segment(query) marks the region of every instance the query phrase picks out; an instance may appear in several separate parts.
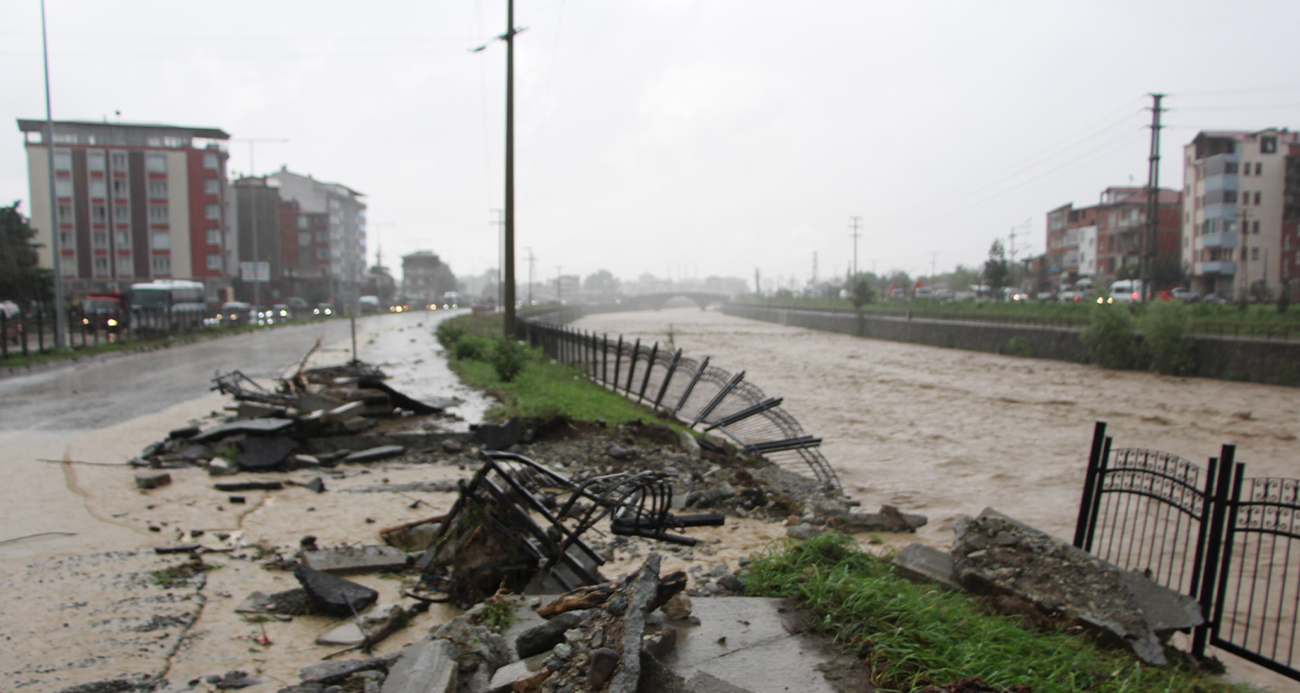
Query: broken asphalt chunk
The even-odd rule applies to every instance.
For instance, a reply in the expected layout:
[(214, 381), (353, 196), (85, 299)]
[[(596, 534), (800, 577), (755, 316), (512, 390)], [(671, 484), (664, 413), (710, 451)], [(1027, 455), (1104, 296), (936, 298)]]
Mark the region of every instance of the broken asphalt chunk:
[(264, 434), (276, 433), (293, 426), (294, 421), (290, 419), (266, 418), (260, 418), (235, 421), (219, 425), (205, 431), (191, 438), (192, 442), (204, 442), (217, 439), (237, 433)]
[(326, 491), (325, 483), (323, 477), (318, 476), (306, 483), (302, 487), (316, 493), (322, 493)]
[(238, 459), (239, 466), (246, 470), (259, 470), (272, 468), (280, 465), (285, 459), (296, 447), (296, 443), (290, 438), (283, 436), (265, 436), (263, 437), (250, 437), (241, 442), (242, 452)]
[(458, 653), (451, 641), (444, 639), (420, 641), (401, 649), (399, 658), (393, 665), (382, 687), (382, 693), (450, 693), (456, 690), (458, 667)]
[(334, 616), (351, 616), (363, 610), (377, 601), (379, 595), (377, 591), (342, 578), (303, 565), (294, 569), (294, 574), (313, 602), (320, 610)]
[(169, 472), (163, 471), (152, 470), (137, 472), (135, 476), (135, 481), (138, 488), (146, 490), (156, 488), (170, 484), (172, 480)]
[(280, 490), (285, 487), (281, 481), (251, 480), (250, 481), (230, 482), (218, 482), (214, 484), (215, 489), (219, 491), (228, 492), (251, 491), (256, 490)]
[(479, 424), (477, 434), (484, 450), (503, 450), (518, 443), (522, 436), (522, 427), (518, 417), (513, 417), (504, 424)]

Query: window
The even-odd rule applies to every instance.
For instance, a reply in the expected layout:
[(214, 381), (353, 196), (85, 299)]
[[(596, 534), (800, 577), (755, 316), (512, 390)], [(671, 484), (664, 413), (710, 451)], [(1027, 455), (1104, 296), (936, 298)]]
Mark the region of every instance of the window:
[[(1238, 171), (1238, 164), (1235, 162), (1225, 162), (1224, 167), (1224, 174), (1236, 174)], [(1248, 168), (1246, 173), (1248, 176)], [(1189, 187), (1189, 195), (1190, 193), (1190, 185)]]
[(91, 205), (91, 211), (92, 223), (97, 224), (104, 224), (107, 220), (107, 213), (105, 205)]
[(204, 167), (210, 169), (217, 169), (219, 164), (217, 155), (214, 153), (204, 153)]
[(130, 253), (118, 255), (118, 271), (117, 273), (119, 278), (132, 278), (133, 275), (131, 267), (132, 266)]
[(103, 172), (105, 169), (105, 155), (103, 151), (92, 151), (87, 153), (87, 166), (90, 171)]
[(1253, 222), (1253, 234), (1260, 234), (1260, 225), (1261, 223), (1258, 219)]
[(151, 246), (153, 250), (170, 250), (170, 232), (164, 231), (159, 232), (151, 232)]
[(298, 246), (308, 246), (311, 244), (312, 236), (311, 232), (298, 232)]
[(304, 215), (299, 215), (297, 219), (297, 225), (299, 229), (305, 229), (309, 228), (309, 218)]
[(1261, 198), (1262, 194), (1261, 191), (1254, 191), (1254, 205), (1261, 205)]
[(62, 204), (58, 206), (58, 217), (59, 223), (65, 223), (70, 224), (74, 222), (74, 211), (72, 206)]
[(1244, 162), (1242, 166), (1242, 175), (1247, 176), (1251, 175), (1251, 162)]
[(129, 231), (116, 231), (116, 245), (118, 249), (130, 248), (131, 244), (131, 235)]
[(329, 256), (327, 248), (316, 248), (316, 258), (319, 260), (327, 260)]
[(73, 241), (74, 237), (71, 231), (60, 231), (60, 244), (62, 249), (71, 249), (74, 245)]
[(329, 238), (328, 231), (316, 231), (316, 242), (320, 243), (324, 243), (328, 242)]
[(208, 178), (204, 180), (204, 185), (203, 189), (205, 194), (214, 195), (219, 194), (219, 181), (215, 178)]
[(97, 230), (97, 231), (92, 232), (92, 247), (97, 250), (106, 250), (108, 247), (108, 235), (106, 231)]
[(149, 153), (145, 155), (146, 171), (152, 173), (167, 173), (167, 162), (165, 154), (157, 153)]
[(1255, 261), (1259, 260), (1259, 247), (1255, 247), (1251, 249), (1251, 261)]
[(220, 218), (220, 209), (218, 204), (205, 204), (205, 219), (215, 220)]
[(104, 256), (97, 256), (93, 258), (93, 267), (95, 275), (100, 276), (106, 276), (108, 273), (108, 257)]
[(71, 178), (56, 178), (55, 183), (55, 193), (57, 197), (71, 197), (73, 194), (73, 183)]
[(1275, 153), (1277, 149), (1277, 138), (1274, 136), (1266, 136), (1260, 138), (1260, 153), (1267, 154)]
[(150, 205), (148, 213), (150, 223), (168, 223), (169, 219), (169, 206), (164, 204), (162, 205)]
[(89, 195), (93, 198), (102, 198), (106, 197), (107, 185), (105, 180), (101, 178), (91, 178), (89, 181)]
[(221, 243), (221, 234), (219, 229), (208, 229), (206, 232), (206, 242), (208, 245), (219, 246)]
[(114, 172), (125, 172), (128, 167), (128, 160), (125, 152), (112, 152), (110, 156), (110, 164)]
[(114, 220), (115, 224), (128, 224), (130, 220), (129, 207), (122, 205), (114, 205)]
[(72, 167), (71, 152), (67, 150), (55, 150), (54, 155), (54, 165), (56, 171), (70, 171)]
[(219, 271), (222, 269), (222, 256), (218, 253), (211, 253), (206, 255), (206, 263), (207, 269)]
[(1262, 162), (1256, 162), (1255, 167), (1255, 175), (1257, 176), (1262, 175)]
[(129, 198), (129, 185), (127, 179), (114, 179), (112, 182), (112, 188), (113, 196), (115, 197), (124, 199)]
[(151, 257), (151, 267), (153, 275), (171, 275), (171, 264), (169, 255), (155, 255)]
[(1223, 202), (1230, 204), (1236, 203), (1237, 199), (1237, 191), (1233, 190), (1223, 190)]
[(148, 183), (148, 196), (152, 199), (165, 199), (168, 195), (168, 185), (166, 180), (150, 180)]

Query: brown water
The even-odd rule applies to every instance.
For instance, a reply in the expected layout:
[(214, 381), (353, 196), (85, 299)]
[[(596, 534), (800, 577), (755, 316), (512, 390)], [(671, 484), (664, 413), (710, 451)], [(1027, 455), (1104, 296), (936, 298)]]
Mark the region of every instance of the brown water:
[[(716, 312), (684, 309), (591, 315), (572, 324), (574, 328), (676, 345), (694, 358), (712, 357), (711, 363), (732, 372), (746, 371), (746, 381), (761, 387), (770, 396), (785, 397), (784, 406), (810, 434), (824, 438), (823, 449), (849, 494), (871, 510), (884, 503), (927, 515), (930, 520), (916, 538), (946, 549), (956, 520), (990, 506), (1064, 539), (1072, 538), (1094, 422), (1105, 420), (1117, 446), (1152, 448), (1172, 452), (1203, 465), (1225, 442), (1237, 445), (1237, 460), (1247, 463), (1247, 476), (1300, 477), (1300, 390), (1274, 386), (1105, 370), (1090, 366), (867, 339), (743, 319)], [(1277, 690), (1300, 690), (1300, 684), (1245, 665), (1240, 672)]]

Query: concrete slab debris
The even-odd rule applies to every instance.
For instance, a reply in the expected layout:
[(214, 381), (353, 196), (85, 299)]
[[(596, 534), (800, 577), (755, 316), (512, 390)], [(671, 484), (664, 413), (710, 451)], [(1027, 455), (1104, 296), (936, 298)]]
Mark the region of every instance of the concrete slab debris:
[(303, 485), (303, 488), (318, 494), (326, 491), (326, 488), (324, 478), (320, 476), (316, 476), (310, 481)]
[(402, 623), (408, 621), (412, 613), (402, 606), (395, 604), (386, 604), (377, 606), (369, 612), (336, 627), (317, 637), (316, 642), (323, 645), (356, 646), (368, 643), (373, 645), (379, 643), (397, 630)]
[(241, 472), (237, 462), (221, 457), (216, 457), (211, 460), (207, 466), (207, 470), (210, 476), (232, 476)]
[(522, 426), (517, 416), (513, 417), (504, 424), (478, 424), (477, 435), (483, 449), (488, 450), (504, 450), (518, 443), (522, 436)]
[(405, 452), (406, 447), (398, 445), (384, 445), (362, 450), (349, 454), (344, 460), (345, 462), (354, 463), (366, 463), (373, 462), (401, 455)]
[(365, 406), (363, 402), (349, 402), (329, 410), (323, 415), (322, 420), (329, 422), (341, 422), (361, 414)]
[(260, 418), (234, 421), (213, 427), (191, 438), (192, 442), (204, 442), (218, 440), (227, 436), (239, 433), (244, 433), (254, 435), (266, 435), (286, 430), (295, 424), (292, 419), (268, 418)]
[(153, 470), (148, 471), (140, 471), (135, 474), (135, 482), (138, 488), (145, 490), (153, 489), (170, 484), (172, 480), (170, 473), (165, 471)]
[(332, 685), (341, 684), (354, 674), (362, 671), (381, 670), (387, 669), (396, 658), (396, 654), (386, 657), (322, 662), (302, 668), (299, 672), (300, 680), (305, 684), (313, 684)]
[(456, 690), (458, 664), (456, 647), (446, 639), (419, 641), (402, 649), (383, 684), (381, 693), (451, 693)]
[(284, 486), (283, 482), (278, 480), (247, 480), (249, 481), (227, 482), (218, 482), (214, 484), (214, 488), (219, 491), (226, 492), (236, 492), (260, 490), (282, 490)]
[(893, 562), (907, 577), (934, 582), (956, 591), (962, 591), (963, 587), (954, 574), (953, 560), (949, 553), (915, 541), (906, 547), (895, 556)]
[(407, 554), (400, 549), (389, 546), (370, 545), (372, 546), (347, 546), (303, 552), (302, 557), (303, 564), (309, 568), (319, 571), (333, 574), (401, 569), (406, 566)]

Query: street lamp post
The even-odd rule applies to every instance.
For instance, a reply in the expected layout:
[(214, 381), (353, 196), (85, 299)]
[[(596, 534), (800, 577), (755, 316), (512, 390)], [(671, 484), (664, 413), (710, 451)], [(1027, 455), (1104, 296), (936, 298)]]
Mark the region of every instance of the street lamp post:
[(44, 0), (41, 0), (42, 45), (43, 49), (45, 96), (47, 114), (44, 138), (47, 152), (50, 199), (51, 242), (55, 311), (55, 348), (62, 348), (66, 343), (66, 314), (62, 279), (61, 258), (61, 241), (58, 217), (58, 202), (55, 179), (54, 133), (51, 104)]

